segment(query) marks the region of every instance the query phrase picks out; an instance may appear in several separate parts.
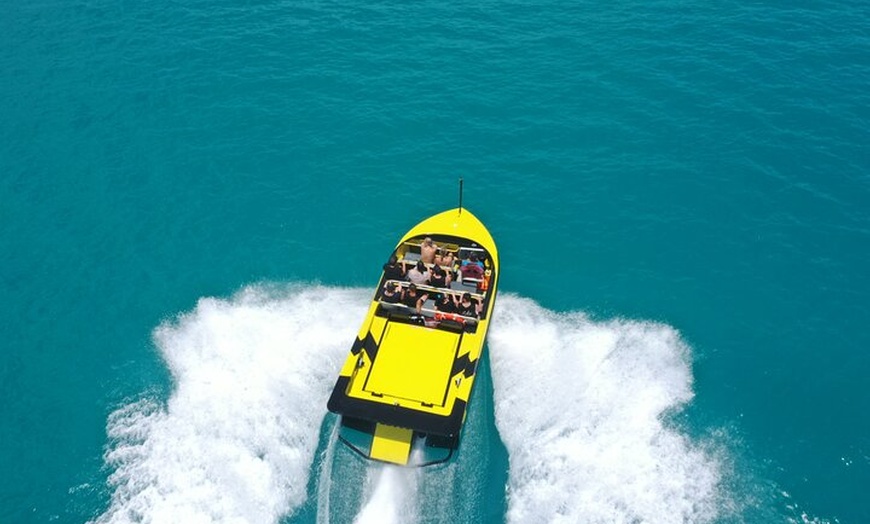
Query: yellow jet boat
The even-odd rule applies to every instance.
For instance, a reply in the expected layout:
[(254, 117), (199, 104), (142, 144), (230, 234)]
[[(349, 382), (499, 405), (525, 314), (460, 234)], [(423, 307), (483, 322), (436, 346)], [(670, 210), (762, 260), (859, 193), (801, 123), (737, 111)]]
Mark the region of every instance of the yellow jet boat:
[[(360, 331), (341, 370), (328, 404), (328, 410), (341, 415), (339, 439), (362, 457), (400, 465), (423, 466), (448, 461), (457, 448), (495, 301), (499, 272), (496, 246), (485, 225), (461, 206), (438, 214), (418, 223), (400, 240), (393, 254), (396, 264), (386, 265)], [(436, 277), (423, 282), (418, 271)], [(394, 266), (404, 268), (397, 273)]]

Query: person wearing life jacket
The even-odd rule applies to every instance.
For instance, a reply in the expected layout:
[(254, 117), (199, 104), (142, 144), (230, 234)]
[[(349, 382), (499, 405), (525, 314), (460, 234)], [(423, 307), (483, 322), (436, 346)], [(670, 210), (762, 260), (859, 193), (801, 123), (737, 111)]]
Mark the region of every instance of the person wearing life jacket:
[(491, 276), (492, 271), (489, 269), (485, 269), (483, 277), (478, 284), (478, 290), (481, 294), (488, 290), (490, 284)]

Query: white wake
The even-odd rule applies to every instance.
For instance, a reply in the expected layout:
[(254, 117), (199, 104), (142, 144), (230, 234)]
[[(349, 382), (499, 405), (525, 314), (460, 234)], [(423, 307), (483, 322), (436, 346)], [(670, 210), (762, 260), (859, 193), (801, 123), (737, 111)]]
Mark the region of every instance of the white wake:
[(250, 287), (230, 300), (202, 299), (195, 310), (157, 328), (153, 338), (172, 375), (174, 388), (166, 404), (146, 399), (123, 407), (111, 415), (107, 424), (111, 444), (105, 460), (114, 471), (109, 480), (113, 493), (110, 508), (95, 521), (99, 523), (274, 523), (305, 502), (308, 479), (329, 392), (342, 361), (356, 335), (370, 296), (368, 291), (318, 287), (296, 288), (273, 293), (263, 287)]
[[(167, 401), (147, 399), (124, 406), (111, 415), (108, 422), (111, 504), (96, 523), (275, 523), (305, 503), (327, 397), (364, 316), (371, 290), (308, 286), (275, 291), (256, 285), (227, 300), (203, 298), (194, 310), (156, 328), (153, 339), (173, 378), (173, 389)], [(666, 423), (665, 416), (693, 398), (690, 357), (677, 332), (662, 324), (625, 321), (593, 322), (581, 314), (555, 314), (529, 300), (501, 294), (488, 340), (493, 380), (496, 425), (509, 454), (508, 522), (529, 522), (701, 522), (713, 520), (727, 504), (721, 487), (725, 458)], [(442, 511), (427, 499), (426, 480), (419, 471), (379, 465), (367, 467), (366, 488), (335, 508), (318, 500), (318, 520), (330, 521), (328, 514), (337, 509), (342, 520), (360, 523), (431, 521), (435, 516), (421, 513), (421, 507)], [(318, 497), (329, 497), (329, 485), (322, 485)], [(451, 489), (464, 489), (463, 482), (450, 482)], [(322, 484), (354, 479), (319, 479)], [(330, 454), (325, 472), (332, 471)], [(439, 498), (459, 495), (439, 492)]]
[(373, 464), (368, 471), (366, 501), (358, 515), (354, 520), (354, 524), (410, 524), (418, 520), (418, 511), (417, 490), (419, 469), (411, 468), (405, 468), (389, 465)]
[(545, 310), (531, 300), (501, 294), (488, 339), (493, 376), (496, 425), (509, 453), (508, 522), (595, 523), (649, 522), (664, 523), (703, 522), (713, 520), (724, 504), (721, 486), (723, 465), (717, 453), (695, 442), (664, 421), (662, 417), (693, 399), (689, 351), (673, 328), (656, 323), (624, 321), (593, 322), (581, 314), (558, 314)]

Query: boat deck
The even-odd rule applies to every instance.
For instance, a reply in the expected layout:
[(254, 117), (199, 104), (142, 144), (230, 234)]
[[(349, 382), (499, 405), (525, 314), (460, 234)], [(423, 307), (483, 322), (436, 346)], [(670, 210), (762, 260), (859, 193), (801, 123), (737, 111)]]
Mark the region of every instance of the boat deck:
[[(447, 396), (447, 386), (450, 382), (451, 373), (458, 349), (460, 335), (446, 331), (433, 331), (423, 339), (418, 335), (421, 326), (391, 322), (387, 324), (378, 353), (362, 389), (373, 395), (387, 396), (419, 403), (424, 406), (444, 406)], [(421, 346), (421, 340), (426, 344)]]

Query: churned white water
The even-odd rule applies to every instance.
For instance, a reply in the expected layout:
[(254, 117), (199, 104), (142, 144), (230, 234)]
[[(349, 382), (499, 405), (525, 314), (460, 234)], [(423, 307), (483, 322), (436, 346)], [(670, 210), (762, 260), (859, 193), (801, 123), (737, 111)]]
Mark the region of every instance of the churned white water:
[[(431, 522), (450, 517), (448, 508), (428, 498), (450, 501), (468, 482), (446, 478), (454, 469), (420, 470), (373, 463), (351, 467), (362, 459), (346, 452), (335, 465), (335, 429), (323, 453), (319, 470), (314, 464), (326, 401), (338, 371), (365, 314), (370, 290), (301, 286), (279, 290), (254, 285), (228, 300), (202, 298), (195, 309), (157, 327), (153, 341), (173, 377), (173, 390), (166, 401), (146, 398), (121, 407), (108, 420), (111, 503), (96, 523), (274, 523), (305, 504), (310, 476), (316, 473), (317, 520), (322, 522), (391, 523)], [(525, 298), (501, 294), (488, 338), (494, 394), (495, 422), (508, 453), (508, 522), (701, 522), (714, 519), (727, 504), (723, 484), (723, 454), (691, 438), (665, 419), (693, 398), (690, 352), (675, 330), (662, 324), (619, 320), (597, 322), (579, 313), (556, 314)], [(329, 496), (338, 484), (337, 505), (331, 508)], [(465, 435), (464, 446), (470, 446), (481, 437)], [(425, 486), (440, 486), (433, 496)], [(343, 491), (349, 482), (360, 489)]]
[(723, 506), (721, 456), (691, 439), (664, 420), (669, 411), (678, 409), (693, 398), (689, 350), (674, 329), (657, 323), (616, 320), (596, 322), (579, 313), (557, 314), (543, 309), (533, 301), (504, 294), (499, 298), (489, 339), (493, 378), (496, 424), (509, 453), (508, 522), (538, 522), (637, 522), (678, 523), (711, 521)]
[(368, 470), (367, 487), (369, 492), (365, 503), (360, 512), (354, 520), (354, 524), (411, 524), (418, 520), (418, 510), (417, 491), (419, 470), (412, 468), (406, 468), (390, 465), (373, 464)]
[(246, 289), (230, 300), (201, 299), (194, 310), (156, 328), (154, 340), (173, 377), (174, 388), (167, 402), (146, 399), (121, 407), (108, 420), (110, 447), (105, 460), (114, 470), (109, 481), (114, 491), (109, 509), (96, 520), (100, 523), (204, 523), (211, 522), (262, 523), (275, 522), (305, 501), (307, 485), (328, 395), (365, 312), (367, 291), (312, 287), (273, 292), (259, 286)]

